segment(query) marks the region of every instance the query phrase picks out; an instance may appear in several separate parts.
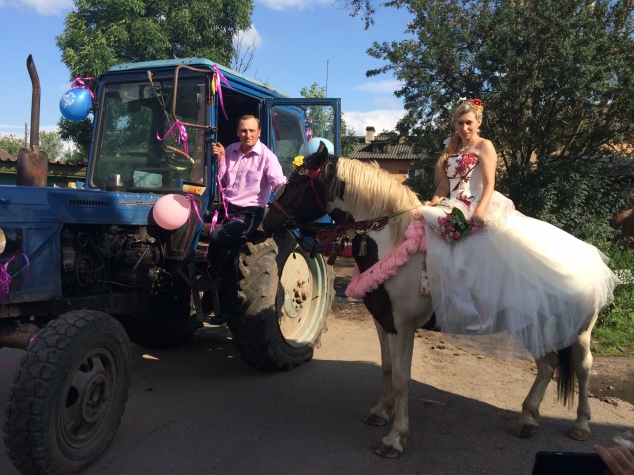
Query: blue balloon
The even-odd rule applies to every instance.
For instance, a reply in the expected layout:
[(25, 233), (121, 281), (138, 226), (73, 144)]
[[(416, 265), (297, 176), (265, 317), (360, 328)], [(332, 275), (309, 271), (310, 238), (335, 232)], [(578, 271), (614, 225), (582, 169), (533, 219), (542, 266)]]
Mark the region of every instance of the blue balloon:
[(309, 142), (307, 147), (308, 151), (306, 153), (306, 148), (302, 145), (299, 152), (300, 155), (311, 155), (317, 152), (321, 141), (323, 141), (327, 149), (329, 154), (334, 154), (334, 146), (331, 141), (324, 138), (317, 137), (313, 137)]
[(62, 115), (67, 119), (73, 121), (80, 121), (88, 116), (93, 102), (92, 96), (89, 90), (85, 88), (73, 88), (63, 95), (60, 101), (60, 110)]

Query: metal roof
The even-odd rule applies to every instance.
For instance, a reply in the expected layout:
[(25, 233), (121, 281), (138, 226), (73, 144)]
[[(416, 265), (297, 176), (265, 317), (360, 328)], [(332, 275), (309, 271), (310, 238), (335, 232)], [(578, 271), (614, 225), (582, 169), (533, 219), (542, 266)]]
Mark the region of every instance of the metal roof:
[(204, 58), (184, 58), (180, 59), (160, 60), (131, 63), (125, 63), (113, 66), (108, 71), (121, 71), (141, 69), (162, 68), (168, 67), (173, 68), (181, 64), (191, 65), (206, 66), (212, 69), (214, 65), (224, 72), (266, 89), (273, 91), (284, 97), (291, 97), (289, 94), (271, 86), (237, 72), (227, 67)]
[(398, 143), (393, 144), (386, 140), (382, 140), (380, 135), (373, 142), (365, 143), (364, 137), (360, 137), (360, 143), (354, 149), (349, 158), (363, 160), (418, 160), (422, 156), (414, 153), (411, 145)]
[[(85, 167), (87, 164), (87, 159), (83, 159), (82, 163), (71, 163), (59, 161), (49, 160), (49, 164), (52, 164), (66, 166), (70, 166)], [(17, 158), (11, 155), (7, 152), (1, 149), (0, 150), (0, 162), (10, 162), (14, 163), (17, 162)]]

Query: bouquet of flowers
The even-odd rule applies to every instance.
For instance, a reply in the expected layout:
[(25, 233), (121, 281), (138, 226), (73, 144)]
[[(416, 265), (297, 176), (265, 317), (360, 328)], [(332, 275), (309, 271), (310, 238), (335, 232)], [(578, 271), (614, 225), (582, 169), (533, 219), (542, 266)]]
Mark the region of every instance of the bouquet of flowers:
[(479, 228), (473, 225), (467, 221), (462, 211), (457, 208), (453, 208), (451, 212), (444, 217), (439, 217), (438, 220), (439, 225), (436, 229), (437, 233), (447, 242), (458, 241), (462, 239), (469, 234), (477, 232)]

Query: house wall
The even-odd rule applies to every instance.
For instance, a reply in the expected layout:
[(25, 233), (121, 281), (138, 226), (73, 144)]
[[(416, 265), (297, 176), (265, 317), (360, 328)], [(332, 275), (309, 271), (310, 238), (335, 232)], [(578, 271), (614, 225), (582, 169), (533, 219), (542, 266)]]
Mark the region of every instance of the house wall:
[[(47, 181), (47, 187), (53, 187), (55, 183), (56, 185), (66, 187), (69, 182), (81, 181), (85, 181), (86, 173), (86, 165), (80, 165), (49, 163)], [(0, 185), (16, 185), (16, 162), (0, 162)]]

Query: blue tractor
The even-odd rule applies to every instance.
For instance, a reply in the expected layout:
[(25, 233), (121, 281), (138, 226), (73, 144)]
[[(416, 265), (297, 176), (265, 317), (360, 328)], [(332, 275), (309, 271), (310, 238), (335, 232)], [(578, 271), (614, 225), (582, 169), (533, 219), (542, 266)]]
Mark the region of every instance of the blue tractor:
[[(74, 474), (102, 454), (116, 431), (125, 408), (130, 382), (129, 340), (147, 346), (167, 347), (182, 342), (194, 333), (217, 304), (216, 295), (202, 284), (206, 270), (207, 235), (221, 200), (217, 182), (217, 163), (211, 151), (215, 141), (225, 144), (236, 142), (237, 119), (246, 113), (261, 118), (261, 140), (276, 153), (285, 171), (291, 173), (293, 159), (307, 148), (311, 132), (330, 141), (339, 154), (340, 102), (334, 99), (293, 99), (276, 89), (204, 59), (167, 60), (117, 65), (99, 78), (92, 110), (94, 121), (86, 180), (76, 188), (46, 188), (47, 156), (38, 150), (39, 106), (39, 83), (31, 56), (27, 62), (33, 85), (31, 148), (20, 150), (16, 186), (0, 186), (0, 346), (25, 349), (5, 413), (4, 438), (11, 461), (24, 474)], [(325, 328), (334, 293), (332, 268), (318, 255), (311, 259), (308, 245), (300, 235), (289, 233), (269, 240), (255, 231), (241, 249), (239, 257), (241, 317), (229, 324), (237, 350), (246, 361), (262, 369), (287, 370), (311, 358)], [(181, 226), (170, 231), (157, 225), (151, 210), (163, 195), (186, 195), (192, 204), (189, 219)], [(165, 138), (169, 125), (177, 120), (187, 130), (187, 147), (173, 136)]]

